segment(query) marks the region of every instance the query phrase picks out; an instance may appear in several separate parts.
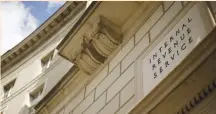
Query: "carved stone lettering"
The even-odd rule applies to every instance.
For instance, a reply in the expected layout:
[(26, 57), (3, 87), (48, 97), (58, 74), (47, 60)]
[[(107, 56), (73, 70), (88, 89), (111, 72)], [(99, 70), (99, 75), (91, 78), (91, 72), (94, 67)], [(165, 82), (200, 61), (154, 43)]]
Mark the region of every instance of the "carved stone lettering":
[[(187, 49), (187, 45), (190, 45), (193, 40), (192, 36), (189, 35), (193, 32), (192, 31), (189, 24), (193, 21), (192, 20), (191, 18), (187, 18), (191, 20), (186, 23), (183, 23), (181, 26), (181, 28), (177, 28), (177, 30), (175, 30), (175, 34), (172, 34), (172, 36), (170, 36), (168, 40), (163, 43), (163, 46), (159, 46), (159, 50), (154, 53), (151, 58), (149, 58), (150, 62), (151, 65), (152, 63), (152, 70), (157, 74), (161, 74), (170, 64), (168, 63), (173, 63), (170, 61), (175, 61), (176, 56), (178, 56), (180, 55), (178, 54)], [(161, 57), (167, 61), (162, 63)], [(156, 78), (155, 75), (152, 77)], [(156, 63), (158, 64), (153, 64)], [(158, 75), (157, 77), (159, 78)]]
[[(145, 94), (148, 94), (153, 88), (173, 71), (187, 56), (207, 35), (214, 27), (213, 23), (205, 20), (211, 19), (208, 13), (204, 13), (203, 8), (201, 12), (200, 11), (200, 4), (198, 5), (194, 5), (175, 25), (166, 35), (166, 36), (157, 40), (160, 40), (156, 46), (152, 48), (149, 48), (149, 53), (145, 55), (142, 59), (142, 69), (143, 89)], [(202, 11), (203, 14), (201, 15), (206, 15), (205, 19), (200, 17)], [(207, 9), (206, 12), (208, 12)], [(206, 4), (201, 4), (204, 5)], [(201, 6), (204, 7), (206, 6)]]

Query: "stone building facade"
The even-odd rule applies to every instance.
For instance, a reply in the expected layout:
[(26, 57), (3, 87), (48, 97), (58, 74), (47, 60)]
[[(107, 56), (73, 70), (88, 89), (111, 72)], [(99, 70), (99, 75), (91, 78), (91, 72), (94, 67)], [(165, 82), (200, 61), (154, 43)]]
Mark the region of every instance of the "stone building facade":
[[(173, 2), (172, 1), (166, 2), (159, 1), (155, 2), (145, 1), (116, 2), (106, 1), (101, 2), (92, 2), (82, 14), (74, 26), (73, 25), (56, 48), (60, 57), (64, 58), (67, 62), (72, 64), (70, 69), (38, 103), (34, 105), (35, 114), (131, 114), (215, 114), (216, 92), (215, 93), (216, 83), (215, 69), (216, 57), (216, 30), (215, 26), (216, 8), (215, 2), (183, 2), (179, 1)], [(59, 70), (63, 70), (62, 66)]]
[(24, 40), (3, 55), (1, 57), (1, 75), (0, 94), (1, 92), (0, 101), (0, 114), (28, 114), (32, 111), (32, 107), (40, 101), (57, 83), (69, 70), (73, 64), (64, 59), (56, 53), (58, 53), (56, 47), (67, 33), (71, 29), (82, 14), (86, 7), (86, 2), (67, 2), (53, 15), (37, 29)]

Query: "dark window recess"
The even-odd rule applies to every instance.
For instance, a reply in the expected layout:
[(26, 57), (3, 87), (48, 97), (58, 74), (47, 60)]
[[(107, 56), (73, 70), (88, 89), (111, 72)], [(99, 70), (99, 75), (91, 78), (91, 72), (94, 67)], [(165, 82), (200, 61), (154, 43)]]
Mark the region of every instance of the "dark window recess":
[(4, 98), (5, 98), (9, 97), (12, 89), (15, 83), (16, 79), (13, 80), (6, 85), (4, 87)]
[(30, 93), (30, 100), (31, 102), (35, 100), (40, 96), (41, 96), (42, 92), (43, 92), (44, 84), (43, 84)]
[(42, 71), (42, 72), (46, 70), (48, 68), (49, 68), (50, 65), (53, 58), (54, 52), (56, 50), (54, 50), (52, 51), (46, 55), (46, 56), (41, 59)]

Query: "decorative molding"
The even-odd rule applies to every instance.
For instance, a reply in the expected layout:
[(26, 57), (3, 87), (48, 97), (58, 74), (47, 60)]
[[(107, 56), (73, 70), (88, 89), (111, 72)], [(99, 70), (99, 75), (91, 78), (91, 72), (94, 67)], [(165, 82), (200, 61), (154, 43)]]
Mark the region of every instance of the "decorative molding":
[[(121, 27), (121, 31), (122, 43), (119, 45), (117, 47), (106, 59), (103, 64), (101, 64), (99, 68), (93, 73), (89, 76), (84, 72), (80, 70), (75, 74), (73, 76), (74, 71), (70, 72), (73, 74), (68, 73), (69, 76), (65, 75), (65, 78), (60, 81), (57, 85), (55, 85), (54, 89), (50, 91), (43, 100), (39, 102), (35, 108), (38, 114), (39, 113), (45, 112), (44, 111), (45, 106), (49, 111), (54, 112), (55, 112), (61, 109), (71, 101), (67, 99), (73, 99), (76, 94), (81, 90), (104, 68), (109, 62), (122, 48), (127, 42), (134, 34), (137, 30), (139, 27), (139, 23), (144, 20), (146, 20), (152, 11), (153, 8), (159, 4), (161, 3), (159, 2), (153, 2), (150, 4), (145, 3), (147, 2), (142, 2), (142, 7), (140, 6), (136, 8), (138, 9), (133, 11), (136, 11), (132, 13), (131, 17), (133, 17), (133, 19), (128, 19), (124, 24), (128, 26), (124, 28), (125, 32), (123, 35), (122, 28), (123, 25)], [(88, 40), (87, 36), (95, 30), (91, 29), (97, 25), (91, 23), (97, 23), (99, 22), (101, 17), (97, 17), (102, 13), (93, 16), (94, 18), (88, 15), (95, 13), (95, 8), (101, 7), (97, 1), (92, 7), (90, 5), (91, 10), (86, 10), (83, 16), (78, 22), (84, 22), (82, 23), (78, 23), (78, 25), (75, 25), (73, 29), (69, 33), (63, 40), (65, 40), (58, 48), (61, 56), (70, 61), (72, 49), (76, 48), (81, 49), (81, 42), (82, 44), (84, 39), (83, 37), (84, 35), (88, 42)], [(105, 18), (110, 20), (107, 22), (113, 22), (107, 25), (109, 26), (116, 21), (115, 20), (104, 14), (103, 15)], [(89, 19), (90, 17), (92, 20), (86, 22), (85, 19)], [(84, 29), (80, 30), (80, 26), (84, 26)], [(96, 9), (97, 10), (101, 11), (103, 9)], [(105, 40), (103, 34), (103, 40)], [(79, 52), (80, 50), (75, 51)], [(131, 23), (131, 25), (129, 24), (127, 23)], [(121, 17), (120, 14), (119, 17)], [(81, 38), (79, 37), (82, 36)]]
[(5, 99), (3, 99), (0, 103), (1, 104), (0, 107), (6, 106), (8, 102), (18, 95), (22, 92), (26, 90), (26, 89), (30, 87), (38, 81), (43, 79), (46, 75), (47, 73), (51, 71), (54, 67), (61, 63), (61, 61), (64, 59), (61, 58), (56, 59), (58, 60), (53, 61), (53, 64), (52, 62), (49, 68), (45, 70), (46, 71), (42, 73), (28, 83), (26, 85), (19, 89), (15, 92), (10, 95), (10, 96)]
[(216, 83), (214, 79), (211, 83), (209, 83), (207, 87), (206, 87), (200, 92), (195, 96), (193, 97), (191, 101), (190, 101), (175, 114), (187, 114), (198, 105), (206, 98), (214, 91), (216, 87)]
[[(22, 60), (23, 60), (24, 57), (26, 57), (38, 47), (48, 40), (60, 29), (72, 18), (77, 15), (77, 13), (81, 11), (85, 6), (85, 3), (87, 2), (67, 2), (51, 17), (44, 23), (39, 27), (31, 34), (20, 43), (14, 47), (10, 50), (5, 53), (1, 56), (1, 72), (2, 74)], [(60, 21), (57, 20), (62, 20)], [(0, 77), (3, 78), (5, 77)]]
[(104, 63), (104, 62), (111, 54), (122, 42), (122, 37), (120, 28), (115, 25), (104, 17), (103, 16), (99, 16), (98, 20), (96, 20), (95, 24), (93, 24), (92, 28), (88, 29), (92, 31), (87, 31), (80, 39), (80, 43), (74, 42), (74, 44), (70, 44), (74, 46), (73, 47), (70, 52), (70, 55), (69, 60), (76, 65), (83, 71), (87, 74), (89, 75), (91, 74), (96, 70), (97, 70), (100, 65)]
[[(43, 113), (45, 107), (50, 111), (55, 112), (63, 108), (62, 106), (67, 104), (71, 101), (67, 99), (73, 99), (85, 86), (88, 83), (106, 66), (109, 62), (122, 48), (134, 34), (137, 30), (139, 28), (140, 22), (143, 22), (151, 13), (155, 6), (156, 6), (162, 3), (160, 2), (153, 2), (150, 4), (146, 4), (146, 2), (142, 2), (142, 7), (139, 7), (139, 9), (132, 13), (134, 14), (130, 17), (133, 17), (133, 19), (129, 20), (125, 23), (128, 27), (127, 26), (124, 30), (128, 30), (123, 34), (122, 32), (123, 39), (121, 44), (113, 51), (111, 55), (109, 55), (103, 64), (101, 64), (99, 68), (93, 73), (89, 76), (85, 73), (84, 72), (79, 70), (77, 74), (71, 75), (75, 72), (71, 72), (72, 74), (68, 73), (69, 76), (65, 75), (65, 79), (62, 79), (56, 86), (55, 84), (55, 88), (48, 93), (45, 98), (40, 101), (35, 108), (38, 114), (39, 113)], [(76, 44), (81, 42), (79, 42), (74, 41), (77, 43), (71, 45), (69, 41), (69, 40), (73, 40), (77, 38), (77, 37), (74, 37), (72, 32), (69, 32), (67, 39), (63, 39), (63, 40), (67, 40), (66, 43), (64, 42), (60, 45), (58, 49), (61, 51), (65, 51), (65, 46), (67, 51), (65, 52), (60, 53), (65, 59), (70, 60), (71, 55), (70, 57), (69, 51), (70, 53), (72, 49), (70, 47), (76, 48), (82, 44)], [(94, 3), (91, 10), (86, 10), (84, 14), (84, 16), (88, 16), (85, 18), (89, 18), (88, 15), (89, 15), (94, 11), (94, 8), (97, 8), (99, 4), (97, 1), (95, 5)], [(86, 22), (82, 20), (79, 22), (84, 22), (78, 26), (75, 26), (74, 29), (76, 29), (80, 28), (79, 26), (83, 26), (83, 23)], [(95, 27), (93, 27), (86, 25), (91, 28), (86, 29), (90, 30)], [(129, 21), (132, 23), (130, 26), (128, 25)], [(92, 32), (87, 32), (84, 30), (86, 32), (85, 35), (87, 35), (87, 33), (91, 33)], [(95, 19), (94, 22), (99, 20), (100, 19)], [(124, 29), (121, 26), (121, 31)], [(79, 41), (84, 41), (82, 40), (84, 39), (80, 40), (78, 36)], [(80, 34), (84, 36), (82, 32)], [(80, 19), (85, 19), (84, 17)], [(60, 92), (63, 90), (65, 92)], [(74, 34), (76, 34), (76, 30)], [(104, 17), (108, 18), (107, 16)], [(87, 23), (88, 24), (92, 22)]]

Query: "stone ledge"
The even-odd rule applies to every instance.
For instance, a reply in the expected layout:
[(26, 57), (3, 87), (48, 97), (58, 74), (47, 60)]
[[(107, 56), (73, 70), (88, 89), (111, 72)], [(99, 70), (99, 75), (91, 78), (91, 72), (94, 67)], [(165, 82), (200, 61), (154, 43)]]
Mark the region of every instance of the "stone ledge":
[[(51, 39), (54, 34), (72, 18), (82, 9), (84, 8), (85, 4), (85, 2), (68, 2), (61, 8), (51, 17), (44, 23), (28, 36), (20, 43), (11, 49), (9, 50), (1, 56), (1, 72), (2, 74), (9, 70), (13, 66), (17, 65), (20, 62), (37, 48), (43, 44), (48, 40)], [(59, 20), (65, 20), (63, 21), (57, 21)], [(1, 79), (3, 78), (5, 77), (1, 77)], [(71, 13), (66, 13), (69, 12)], [(15, 66), (18, 67), (20, 66)]]

